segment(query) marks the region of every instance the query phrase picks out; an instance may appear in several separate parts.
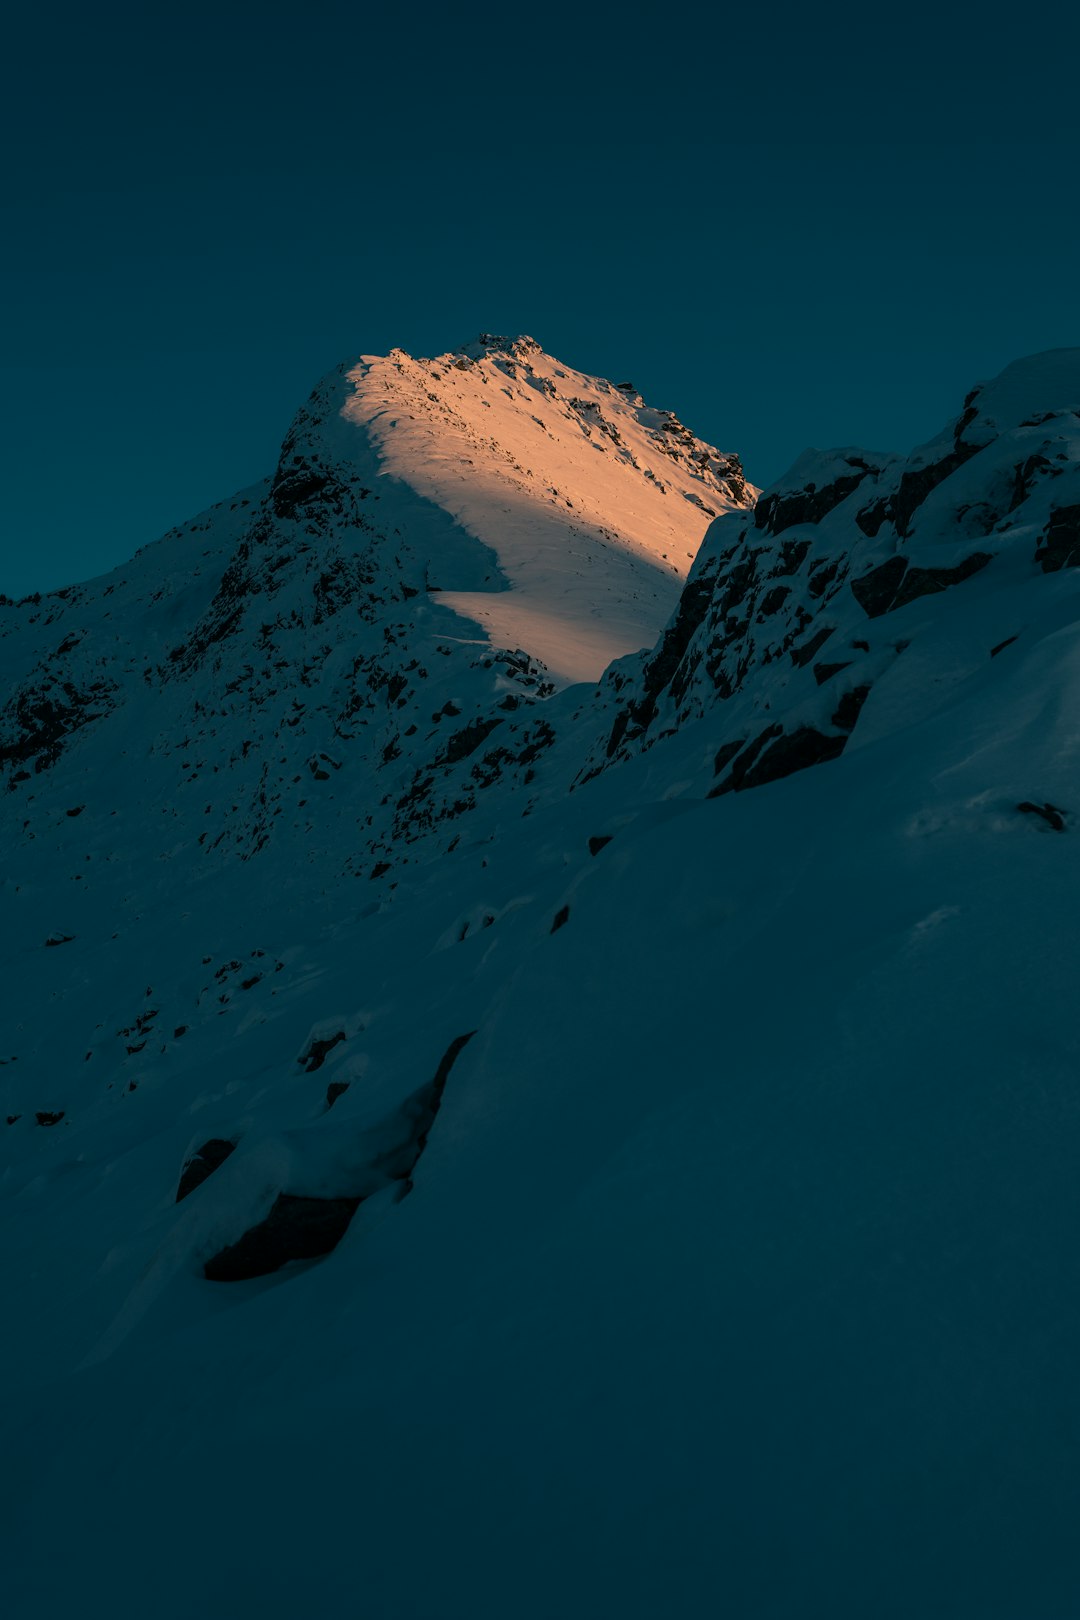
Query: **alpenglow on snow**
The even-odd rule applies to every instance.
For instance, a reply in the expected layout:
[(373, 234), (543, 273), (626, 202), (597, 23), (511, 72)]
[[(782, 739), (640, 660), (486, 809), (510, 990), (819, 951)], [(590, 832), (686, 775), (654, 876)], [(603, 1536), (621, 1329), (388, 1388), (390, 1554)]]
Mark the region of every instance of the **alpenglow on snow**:
[(502, 1620), (585, 1614), (1027, 1618), (1080, 1610), (1075, 1446), (1080, 1039), (1073, 1016), (1080, 790), (1080, 350), (1034, 356), (971, 391), (951, 423), (913, 452), (809, 451), (768, 491), (633, 388), (576, 373), (525, 339), (486, 338), (435, 359), (364, 357), (325, 378), (291, 426), (274, 476), (173, 532), (105, 579), (0, 607), (4, 959), (3, 1088), (5, 1614), (36, 1620), (102, 1602), (117, 1620), (248, 1614)]

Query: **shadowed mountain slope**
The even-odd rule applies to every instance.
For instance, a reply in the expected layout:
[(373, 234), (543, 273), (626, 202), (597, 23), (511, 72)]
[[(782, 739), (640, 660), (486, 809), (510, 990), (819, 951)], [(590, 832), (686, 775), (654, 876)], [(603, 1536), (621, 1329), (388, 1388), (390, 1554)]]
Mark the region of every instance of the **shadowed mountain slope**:
[[(541, 386), (555, 365), (518, 340), (421, 363), (401, 356), (342, 369), (296, 421), (275, 479), (167, 538), (109, 580), (4, 610), (2, 1035), (2, 1150), (5, 1612), (21, 1620), (74, 1613), (100, 1591), (116, 1619), (207, 1617), (363, 1614), (377, 1620), (547, 1620), (553, 1615), (1028, 1619), (1080, 1609), (1076, 1235), (1080, 1222), (1080, 1041), (1073, 1012), (1080, 887), (1080, 350), (1033, 357), (971, 392), (952, 425), (907, 457), (850, 449), (809, 453), (754, 506), (731, 461), (677, 436), (668, 494), (708, 476), (717, 515), (650, 648), (624, 652), (598, 681), (556, 688), (534, 651), (498, 650), (498, 604), (519, 592), (548, 636), (573, 569), (533, 568), (506, 437), (456, 493), (435, 441), (464, 445), (490, 392), (523, 424), (527, 390), (548, 435), (632, 481), (615, 439)], [(643, 463), (636, 434), (662, 433), (630, 391), (595, 383), (597, 411)], [(585, 480), (582, 527), (563, 541), (598, 559), (620, 527)], [(619, 555), (663, 578), (629, 523)], [(549, 502), (538, 500), (538, 558), (557, 551)], [(432, 414), (394, 428), (427, 392)]]

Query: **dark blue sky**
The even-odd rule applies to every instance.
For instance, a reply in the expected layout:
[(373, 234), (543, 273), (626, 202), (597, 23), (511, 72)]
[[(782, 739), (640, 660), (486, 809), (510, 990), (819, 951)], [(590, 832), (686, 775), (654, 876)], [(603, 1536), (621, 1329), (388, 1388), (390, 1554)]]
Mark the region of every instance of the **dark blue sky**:
[(483, 329), (530, 333), (572, 365), (636, 383), (653, 403), (674, 408), (699, 435), (742, 453), (751, 479), (769, 482), (809, 443), (906, 448), (942, 425), (969, 386), (1022, 353), (1080, 342), (1074, 7), (1052, 3), (998, 19), (987, 8), (848, 6), (810, 12), (616, 8), (395, 8), (379, 18), (366, 4), (229, 5), (58, 7), (8, 25), (2, 113), (8, 180), (2, 201), (4, 499), (0, 589), (15, 594), (100, 573), (176, 522), (271, 470), (290, 416), (322, 372), (356, 352), (441, 352)]

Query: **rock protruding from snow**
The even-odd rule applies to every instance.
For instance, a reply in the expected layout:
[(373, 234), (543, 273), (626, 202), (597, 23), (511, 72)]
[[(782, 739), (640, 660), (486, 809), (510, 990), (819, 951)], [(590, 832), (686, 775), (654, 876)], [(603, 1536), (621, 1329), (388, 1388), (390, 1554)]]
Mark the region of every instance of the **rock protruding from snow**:
[[(105, 582), (0, 610), (4, 716), (4, 1197), (5, 1612), (10, 1618), (76, 1614), (101, 1589), (117, 1620), (190, 1614), (177, 1563), (196, 1547), (199, 1586), (244, 1614), (346, 1613), (451, 1615), (487, 1620), (562, 1612), (569, 1568), (580, 1613), (918, 1614), (1029, 1615), (1079, 1613), (1075, 1528), (1079, 1045), (1073, 1008), (1080, 790), (1080, 424), (1066, 382), (1020, 416), (987, 385), (946, 432), (904, 459), (850, 450), (808, 456), (758, 507), (718, 519), (661, 635), (600, 682), (558, 692), (526, 650), (498, 648), (439, 597), (486, 592), (497, 549), (386, 470), (340, 405), (353, 388), (342, 371), (296, 420), (272, 482), (189, 524)], [(531, 350), (486, 338), (467, 367), (538, 364)], [(762, 1558), (762, 1525), (785, 1557)]]
[(78, 836), (69, 829), (65, 847), (86, 847), (108, 835), (129, 772), (139, 777), (156, 858), (206, 871), (228, 858), (251, 859), (284, 837), (300, 862), (381, 878), (406, 846), (471, 809), (493, 773), (473, 770), (511, 716), (542, 706), (559, 685), (598, 678), (611, 659), (651, 644), (670, 612), (711, 515), (753, 503), (738, 460), (696, 439), (670, 412), (648, 408), (640, 396), (560, 364), (530, 339), (486, 339), (433, 360), (399, 352), (342, 365), (322, 380), (290, 426), (271, 480), (192, 520), (106, 579), (18, 604), (0, 603), (0, 660), (9, 697), (0, 712), (0, 772), (19, 793), (15, 828), (24, 847), (59, 813), (80, 805)]
[[(955, 423), (906, 458), (849, 448), (805, 453), (786, 476), (761, 495), (752, 517), (729, 513), (713, 522), (676, 609), (653, 651), (615, 665), (602, 683), (594, 740), (579, 783), (702, 719), (711, 733), (702, 755), (712, 760), (712, 795), (752, 787), (837, 756), (846, 746), (869, 701), (887, 727), (886, 710), (870, 694), (926, 626), (954, 613), (954, 592), (973, 590), (976, 576), (995, 604), (992, 623), (1013, 628), (1005, 589), (1016, 581), (1080, 564), (1080, 349), (1023, 360), (969, 394)], [(966, 659), (926, 680), (925, 701), (974, 666)], [(996, 635), (970, 659), (989, 657), (1009, 641)]]

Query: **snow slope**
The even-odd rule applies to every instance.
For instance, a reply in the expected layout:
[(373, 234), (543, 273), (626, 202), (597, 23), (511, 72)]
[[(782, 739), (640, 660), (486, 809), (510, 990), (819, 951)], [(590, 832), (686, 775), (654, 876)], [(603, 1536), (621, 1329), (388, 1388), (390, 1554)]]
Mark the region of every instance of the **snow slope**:
[(556, 683), (596, 680), (612, 659), (650, 643), (676, 604), (679, 587), (699, 546), (705, 519), (752, 501), (737, 458), (700, 443), (670, 412), (647, 407), (630, 383), (615, 385), (570, 369), (545, 354), (533, 339), (484, 336), (461, 350), (432, 360), (416, 360), (399, 350), (384, 358), (365, 358), (346, 375), (354, 390), (341, 410), (346, 421), (368, 430), (382, 460), (384, 473), (431, 502), (492, 548), (508, 589), (445, 590), (443, 602), (482, 624), (496, 646), (525, 647), (545, 664)]
[(289, 429), (273, 479), (194, 519), (105, 579), (18, 603), (0, 602), (0, 769), (31, 812), (21, 842), (36, 838), (35, 816), (57, 821), (77, 799), (88, 816), (79, 833), (126, 810), (109, 785), (138, 765), (143, 820), (158, 829), (154, 859), (206, 867), (288, 836), (296, 841), (296, 860), (370, 874), (462, 801), (426, 803), (446, 767), (468, 756), (506, 718), (581, 674), (599, 675), (610, 656), (651, 643), (670, 611), (710, 513), (753, 502), (735, 456), (722, 457), (632, 393), (560, 366), (529, 340), (490, 339), (430, 362), (401, 354), (342, 366), (320, 383)]
[[(352, 1615), (377, 1620), (680, 1614), (1029, 1618), (1080, 1608), (1076, 1243), (1080, 1212), (1080, 1046), (1073, 1011), (1080, 790), (1080, 351), (1026, 361), (971, 397), (955, 423), (906, 459), (847, 449), (806, 458), (748, 516), (719, 516), (663, 635), (646, 656), (623, 658), (598, 686), (523, 698), (472, 750), (434, 767), (422, 729), (402, 739), (402, 767), (431, 780), (387, 875), (351, 874), (373, 723), (337, 740), (337, 764), (295, 786), (311, 809), (277, 816), (265, 841), (229, 844), (245, 770), (292, 759), (292, 703), (323, 703), (313, 648), (407, 623), (419, 597), (391, 600), (405, 554), (372, 518), (364, 567), (375, 579), (316, 622), (312, 588), (338, 553), (342, 521), (270, 539), (252, 590), (213, 604), (249, 530), (241, 510), (210, 518), (196, 575), (191, 532), (144, 554), (137, 587), (65, 653), (75, 598), (34, 607), (53, 652), (23, 671), (24, 779), (5, 792), (3, 1097), (15, 1121), (4, 1130), (4, 1612), (36, 1620), (99, 1605), (116, 1616)], [(298, 566), (279, 594), (279, 688), (246, 668), (274, 578)], [(341, 1239), (326, 1255), (222, 1281), (319, 1222)], [(145, 694), (124, 732), (109, 691), (132, 678)]]

